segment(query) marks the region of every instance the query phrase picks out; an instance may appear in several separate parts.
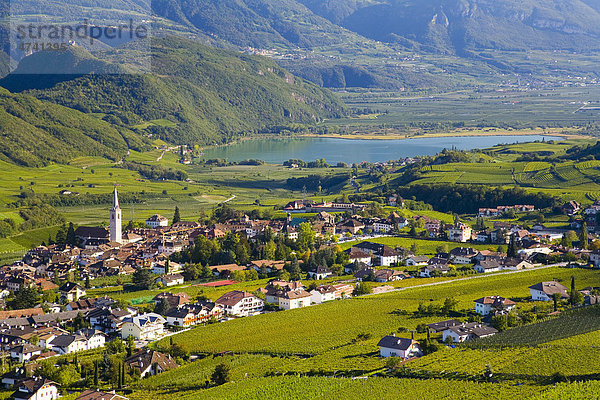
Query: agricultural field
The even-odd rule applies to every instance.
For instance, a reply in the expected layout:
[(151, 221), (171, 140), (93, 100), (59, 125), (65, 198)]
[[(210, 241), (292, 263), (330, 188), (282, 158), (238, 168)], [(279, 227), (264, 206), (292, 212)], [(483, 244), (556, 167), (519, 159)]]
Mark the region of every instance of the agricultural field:
[[(414, 330), (418, 324), (436, 322), (440, 317), (416, 318), (391, 312), (399, 310), (415, 311), (421, 303), (440, 303), (450, 296), (459, 301), (459, 309), (472, 309), (474, 299), (488, 295), (498, 295), (515, 298), (526, 298), (529, 294), (528, 286), (541, 281), (555, 279), (569, 280), (574, 274), (580, 287), (599, 285), (600, 277), (596, 271), (551, 268), (459, 280), (433, 286), (413, 287), (394, 292), (327, 303), (317, 306), (283, 312), (276, 312), (193, 329), (174, 336), (173, 340), (191, 352), (213, 352), (230, 351), (255, 353), (262, 352), (282, 354), (323, 354), (343, 345), (351, 346), (355, 338), (362, 333), (370, 333), (373, 337), (364, 343), (373, 346), (371, 351), (377, 351), (375, 345), (381, 336), (395, 332), (400, 328)], [(158, 346), (166, 344), (159, 341)]]
[(411, 400), (419, 400), (431, 396), (440, 399), (449, 399), (456, 398), (456, 393), (461, 393), (461, 398), (470, 400), (487, 399), (524, 399), (539, 390), (532, 386), (517, 386), (506, 384), (490, 384), (444, 380), (434, 380), (426, 381), (410, 379), (375, 378), (355, 380), (344, 378), (312, 377), (299, 377), (288, 376), (268, 378), (248, 379), (209, 389), (185, 391), (177, 390), (163, 390), (136, 392), (129, 397), (133, 400), (147, 400), (159, 397), (166, 400), (177, 399), (191, 400), (196, 399), (258, 400), (267, 398), (297, 400), (309, 398), (318, 399), (336, 399), (359, 400), (370, 398), (385, 400), (398, 400), (398, 394), (402, 392), (402, 399)]

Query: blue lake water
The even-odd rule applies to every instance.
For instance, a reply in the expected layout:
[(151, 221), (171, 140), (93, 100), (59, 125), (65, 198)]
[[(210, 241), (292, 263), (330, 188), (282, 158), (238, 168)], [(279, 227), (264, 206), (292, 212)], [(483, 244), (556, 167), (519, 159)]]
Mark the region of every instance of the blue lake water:
[(226, 159), (230, 161), (241, 161), (249, 159), (256, 159), (271, 163), (281, 163), (290, 159), (300, 159), (306, 161), (311, 161), (322, 158), (331, 163), (344, 162), (348, 163), (373, 162), (381, 162), (422, 155), (433, 155), (445, 149), (471, 150), (478, 148), (486, 148), (501, 144), (507, 144), (560, 139), (552, 136), (537, 135), (519, 136), (508, 136), (450, 137), (440, 137), (418, 138), (399, 140), (355, 140), (332, 138), (297, 138), (263, 139), (248, 140), (227, 146), (205, 149), (204, 154), (204, 159)]

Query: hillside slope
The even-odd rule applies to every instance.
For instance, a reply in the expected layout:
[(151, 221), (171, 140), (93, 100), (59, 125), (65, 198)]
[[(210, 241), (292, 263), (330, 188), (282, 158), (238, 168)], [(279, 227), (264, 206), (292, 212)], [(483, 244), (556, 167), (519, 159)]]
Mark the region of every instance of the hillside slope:
[(117, 159), (125, 155), (128, 148), (143, 149), (147, 146), (141, 137), (128, 129), (112, 125), (106, 122), (71, 109), (54, 104), (40, 101), (30, 96), (19, 94), (11, 94), (0, 88), (0, 159), (28, 166), (39, 166), (52, 162), (65, 162), (77, 156), (90, 155)]
[[(223, 143), (237, 135), (298, 123), (314, 123), (326, 117), (335, 117), (344, 114), (343, 104), (331, 93), (292, 75), (270, 60), (212, 48), (190, 41), (173, 37), (153, 40), (152, 49), (153, 74), (109, 74), (96, 72), (109, 70), (112, 65), (99, 62), (82, 49), (72, 48), (65, 54), (53, 52), (37, 54), (24, 59), (15, 73), (4, 78), (0, 84), (13, 92), (22, 92), (42, 100), (100, 116), (115, 127), (136, 130), (139, 137), (160, 138), (173, 143), (198, 144)], [(44, 66), (57, 64), (66, 71), (66, 75), (55, 74), (19, 75), (20, 72), (47, 71)], [(126, 59), (127, 51), (118, 55)], [(92, 70), (79, 66), (91, 66)], [(71, 66), (63, 66), (68, 61)]]

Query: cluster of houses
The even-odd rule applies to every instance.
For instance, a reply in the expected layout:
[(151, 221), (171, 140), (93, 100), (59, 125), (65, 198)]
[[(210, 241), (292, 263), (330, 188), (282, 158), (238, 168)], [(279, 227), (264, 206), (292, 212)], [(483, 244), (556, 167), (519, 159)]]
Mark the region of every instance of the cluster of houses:
[[(466, 322), (453, 319), (433, 323), (426, 325), (431, 334), (441, 334), (442, 340), (446, 343), (460, 343), (488, 337), (498, 333), (498, 329), (481, 322)], [(381, 357), (397, 357), (407, 360), (423, 355), (419, 342), (412, 339), (401, 338), (392, 335), (383, 337), (378, 343)], [(512, 311), (516, 306), (515, 301), (499, 296), (488, 296), (474, 300), (474, 312), (489, 320), (490, 316), (504, 315)], [(555, 281), (539, 282), (529, 287), (532, 301), (551, 301), (557, 293), (562, 300), (569, 298), (567, 287)], [(582, 292), (590, 291), (586, 289)]]

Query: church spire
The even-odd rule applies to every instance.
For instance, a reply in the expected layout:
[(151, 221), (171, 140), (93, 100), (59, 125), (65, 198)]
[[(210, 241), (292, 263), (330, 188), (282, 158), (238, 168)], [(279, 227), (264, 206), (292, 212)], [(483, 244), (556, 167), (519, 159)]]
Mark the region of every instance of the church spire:
[(114, 188), (113, 199), (113, 210), (120, 208), (119, 205), (119, 203), (117, 189), (116, 184)]
[(112, 208), (110, 211), (110, 225), (109, 229), (110, 237), (110, 241), (113, 242), (122, 243), (122, 216), (118, 198), (117, 187), (115, 186), (113, 194), (113, 203)]

